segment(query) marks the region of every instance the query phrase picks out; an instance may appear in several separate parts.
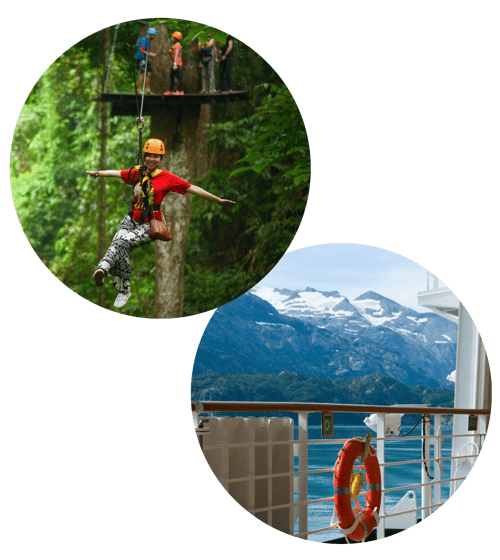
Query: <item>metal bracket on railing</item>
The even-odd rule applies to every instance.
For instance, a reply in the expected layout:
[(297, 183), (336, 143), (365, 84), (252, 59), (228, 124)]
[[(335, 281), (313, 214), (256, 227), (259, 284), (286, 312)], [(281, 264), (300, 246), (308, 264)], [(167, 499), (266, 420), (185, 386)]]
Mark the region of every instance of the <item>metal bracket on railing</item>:
[(194, 411), (198, 413), (200, 413), (204, 411), (204, 407), (202, 402), (198, 401), (193, 401)]
[(372, 433), (368, 433), (364, 441), (364, 446), (363, 451), (359, 459), (363, 464), (366, 460), (370, 451), (370, 442), (372, 437)]
[(197, 435), (199, 444), (202, 450), (203, 450), (203, 438), (204, 436), (209, 434), (210, 432), (210, 428), (208, 427), (204, 427), (204, 424), (209, 422), (209, 418), (205, 418), (200, 421), (199, 422), (195, 430), (196, 434)]

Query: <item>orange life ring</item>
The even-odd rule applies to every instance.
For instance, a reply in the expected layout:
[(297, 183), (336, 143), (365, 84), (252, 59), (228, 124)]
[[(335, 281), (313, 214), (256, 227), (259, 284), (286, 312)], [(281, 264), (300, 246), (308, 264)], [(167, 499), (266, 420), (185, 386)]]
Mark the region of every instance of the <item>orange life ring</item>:
[[(369, 443), (372, 434), (368, 434), (367, 440), (360, 438), (354, 438), (345, 443), (338, 456), (334, 469), (334, 496), (335, 510), (338, 521), (337, 525), (345, 536), (356, 541), (364, 541), (371, 532), (378, 524), (382, 489), (380, 468), (375, 449)], [(359, 456), (362, 461), (365, 469), (367, 485), (366, 501), (364, 509), (356, 518), (351, 506), (351, 476), (354, 464)]]

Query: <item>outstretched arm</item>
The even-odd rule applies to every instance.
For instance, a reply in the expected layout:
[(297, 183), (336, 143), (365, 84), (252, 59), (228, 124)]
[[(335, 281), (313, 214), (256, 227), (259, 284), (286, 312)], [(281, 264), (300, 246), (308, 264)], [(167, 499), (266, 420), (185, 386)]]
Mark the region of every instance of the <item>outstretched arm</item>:
[(191, 185), (186, 192), (196, 195), (221, 204), (229, 203), (230, 204), (235, 204), (235, 202), (230, 200), (220, 198), (199, 187), (195, 185)]
[(96, 171), (86, 171), (87, 174), (95, 178), (99, 176), (108, 177), (121, 177), (121, 171), (117, 170), (98, 170)]

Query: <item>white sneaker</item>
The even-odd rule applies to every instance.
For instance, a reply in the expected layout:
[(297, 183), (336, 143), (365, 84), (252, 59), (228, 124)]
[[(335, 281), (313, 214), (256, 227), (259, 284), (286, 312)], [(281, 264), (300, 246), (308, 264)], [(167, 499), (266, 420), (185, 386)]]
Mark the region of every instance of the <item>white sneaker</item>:
[(117, 308), (121, 308), (125, 305), (129, 298), (131, 294), (130, 292), (129, 292), (125, 294), (123, 293), (119, 293), (116, 298), (114, 303), (114, 307)]

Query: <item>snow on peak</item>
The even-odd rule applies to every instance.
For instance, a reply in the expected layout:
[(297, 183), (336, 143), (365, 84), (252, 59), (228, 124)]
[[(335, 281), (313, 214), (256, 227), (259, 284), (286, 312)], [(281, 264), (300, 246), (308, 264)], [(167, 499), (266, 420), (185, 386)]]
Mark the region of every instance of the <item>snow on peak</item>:
[(257, 296), (267, 301), (280, 313), (290, 312), (294, 310), (303, 312), (312, 309), (316, 312), (334, 316), (348, 316), (353, 314), (344, 310), (339, 310), (335, 311), (335, 307), (345, 300), (345, 296), (341, 296), (338, 292), (330, 293), (324, 293), (319, 291), (308, 289), (301, 291), (293, 291), (293, 292), (264, 287), (257, 287), (251, 291)]
[(419, 318), (411, 316), (407, 316), (407, 319), (411, 320), (418, 324), (423, 323), (427, 321), (428, 321), (428, 319), (424, 317), (425, 318)]
[[(399, 317), (402, 312), (395, 313), (393, 312), (392, 316), (387, 316), (383, 317), (384, 310), (379, 300), (369, 299), (359, 300), (357, 299), (352, 302), (352, 304), (366, 320), (374, 326), (378, 326)], [(371, 313), (368, 311), (373, 310)]]

